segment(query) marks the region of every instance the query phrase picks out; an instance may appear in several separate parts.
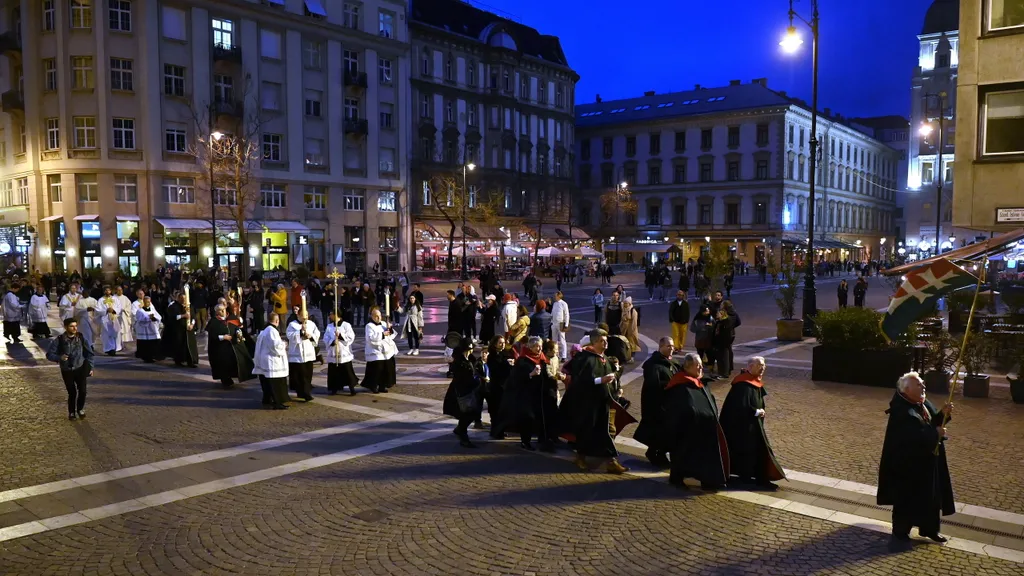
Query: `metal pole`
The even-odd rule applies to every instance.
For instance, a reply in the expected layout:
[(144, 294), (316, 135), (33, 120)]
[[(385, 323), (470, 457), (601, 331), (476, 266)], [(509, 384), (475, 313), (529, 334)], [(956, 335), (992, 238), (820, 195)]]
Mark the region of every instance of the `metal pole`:
[(942, 251), (941, 232), (941, 207), (944, 176), (943, 169), (944, 133), (944, 93), (938, 94), (939, 110), (938, 127), (939, 125), (937, 173), (938, 180), (937, 187), (936, 216), (936, 255), (941, 255)]
[(210, 131), (208, 138), (208, 146), (210, 170), (209, 169), (210, 187), (211, 206), (212, 244), (212, 252), (215, 271), (215, 279), (219, 274), (219, 268), (218, 249), (216, 237), (216, 210), (214, 184), (214, 152), (213, 145), (214, 141), (213, 132), (212, 108), (211, 108)]
[(466, 164), (463, 164), (463, 170), (464, 180), (462, 206), (462, 279), (464, 280), (468, 279), (467, 267), (466, 238), (466, 228), (467, 192), (468, 185), (467, 180), (467, 168)]
[(816, 294), (814, 274), (814, 232), (816, 207), (815, 194), (815, 185), (818, 141), (817, 136), (818, 73), (819, 61), (819, 13), (817, 0), (812, 0), (813, 14), (810, 24), (812, 31), (812, 90), (809, 183), (808, 247), (808, 255), (805, 276), (803, 307), (804, 335), (812, 335), (814, 325), (813, 318), (816, 314)]

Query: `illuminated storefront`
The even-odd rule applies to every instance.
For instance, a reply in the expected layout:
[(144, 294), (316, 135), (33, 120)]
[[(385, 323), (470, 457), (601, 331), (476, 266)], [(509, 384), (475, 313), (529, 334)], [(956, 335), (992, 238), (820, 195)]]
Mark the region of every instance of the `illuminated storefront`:
[(266, 271), (280, 268), (287, 271), (289, 267), (288, 233), (262, 233), (263, 242), (262, 249), (262, 269)]
[(25, 223), (7, 226), (0, 226), (0, 263), (5, 271), (17, 270), (23, 273), (27, 270), (27, 259), (29, 247), (23, 239), (28, 236)]
[(136, 277), (140, 272), (140, 253), (141, 249), (140, 240), (139, 222), (137, 216), (117, 216), (118, 260), (118, 269), (129, 277)]
[[(101, 237), (100, 221), (96, 220), (96, 216), (80, 216), (75, 219), (83, 218), (79, 222), (81, 262), (81, 271), (92, 270), (98, 272), (102, 272), (102, 261), (100, 241)], [(87, 220), (84, 218), (92, 218)]]

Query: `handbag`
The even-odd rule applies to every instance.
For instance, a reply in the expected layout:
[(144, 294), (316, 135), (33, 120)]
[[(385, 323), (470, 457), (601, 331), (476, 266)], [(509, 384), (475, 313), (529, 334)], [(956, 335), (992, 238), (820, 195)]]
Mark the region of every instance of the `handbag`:
[[(474, 413), (480, 408), (480, 400), (477, 392), (479, 387), (474, 385), (474, 389), (470, 393), (461, 396), (457, 396), (457, 402), (459, 410), (463, 415)], [(474, 382), (479, 382), (478, 378), (474, 378)]]

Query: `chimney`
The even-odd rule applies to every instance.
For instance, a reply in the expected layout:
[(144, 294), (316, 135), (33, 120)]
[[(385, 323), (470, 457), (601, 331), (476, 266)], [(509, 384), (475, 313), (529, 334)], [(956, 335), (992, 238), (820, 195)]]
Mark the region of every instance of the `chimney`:
[(827, 117), (832, 117), (831, 110), (829, 107), (825, 107), (827, 108), (824, 108), (824, 115)]
[(778, 92), (782, 97), (786, 98), (787, 96), (787, 95), (786, 91), (778, 91)]
[(653, 91), (645, 91), (644, 94), (645, 97), (650, 97), (655, 95), (656, 93), (656, 92), (652, 90)]
[(701, 90), (701, 85), (699, 84), (695, 84), (694, 90)]
[(730, 80), (729, 85), (730, 86), (737, 86), (741, 85), (741, 80)]
[(602, 98), (601, 98), (600, 94), (596, 94), (596, 103), (600, 103), (602, 102)]
[(767, 78), (756, 78), (752, 80), (752, 84), (758, 84), (762, 86), (767, 88)]

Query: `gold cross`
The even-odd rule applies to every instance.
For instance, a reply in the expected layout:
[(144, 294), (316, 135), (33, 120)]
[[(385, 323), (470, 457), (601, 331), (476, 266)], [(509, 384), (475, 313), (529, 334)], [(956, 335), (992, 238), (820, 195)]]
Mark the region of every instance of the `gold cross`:
[(338, 271), (337, 267), (333, 267), (333, 272), (326, 276), (330, 278), (336, 282), (337, 284), (337, 280), (338, 280), (344, 277), (344, 275), (338, 272)]

